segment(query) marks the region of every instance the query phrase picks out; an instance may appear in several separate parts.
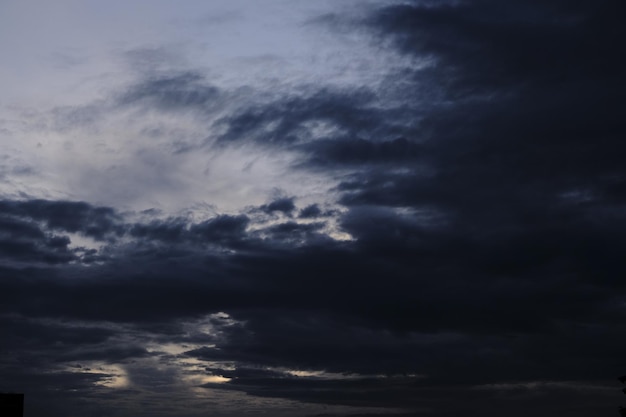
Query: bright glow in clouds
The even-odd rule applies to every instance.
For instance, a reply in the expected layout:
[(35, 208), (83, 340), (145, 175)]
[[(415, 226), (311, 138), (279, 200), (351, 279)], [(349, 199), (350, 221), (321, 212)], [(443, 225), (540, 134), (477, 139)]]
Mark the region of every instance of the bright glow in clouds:
[[(299, 157), (293, 151), (244, 146), (215, 147), (216, 121), (254, 102), (280, 93), (289, 95), (297, 85), (332, 83), (341, 88), (373, 84), (395, 56), (381, 59), (381, 51), (372, 51), (366, 39), (352, 35), (327, 34), (314, 19), (333, 10), (335, 2), (277, 2), (236, 1), (186, 2), (183, 8), (168, 2), (134, 2), (133, 7), (115, 1), (104, 8), (96, 2), (61, 2), (53, 6), (37, 1), (2, 4), (0, 45), (21, 36), (21, 48), (5, 47), (8, 65), (0, 75), (0, 85), (4, 93), (0, 103), (0, 140), (12, 146), (2, 149), (0, 197), (81, 200), (128, 210), (160, 209), (172, 214), (195, 206), (210, 205), (219, 212), (234, 213), (248, 206), (264, 204), (276, 190), (299, 199), (303, 204), (332, 202), (337, 179), (323, 173), (294, 169)], [(182, 72), (191, 71), (204, 75), (206, 83), (214, 85), (222, 92), (207, 108), (153, 111), (148, 103), (119, 105), (126, 89), (149, 80)], [(311, 121), (302, 125), (315, 137), (324, 137), (333, 129), (324, 121)], [(41, 8), (46, 18), (35, 18), (28, 10), (36, 5)], [(102, 24), (102, 15), (115, 17), (115, 26)], [(77, 21), (80, 25), (60, 24), (67, 21)]]
[(304, 172), (292, 171), (291, 167), (298, 156), (289, 152), (274, 152), (252, 147), (217, 148), (205, 147), (183, 153), (173, 150), (175, 138), (210, 138), (211, 132), (199, 127), (197, 131), (168, 127), (173, 136), (157, 137), (150, 135), (150, 117), (143, 126), (132, 126), (126, 116), (114, 117), (110, 113), (105, 121), (95, 121), (89, 126), (68, 126), (57, 132), (38, 128), (56, 122), (32, 120), (30, 131), (18, 135), (16, 145), (5, 158), (8, 166), (4, 174), (7, 180), (0, 183), (0, 194), (6, 197), (16, 197), (23, 193), (36, 198), (80, 200), (127, 209), (140, 210), (155, 208), (175, 213), (198, 204), (208, 204), (215, 207), (221, 212), (234, 212), (244, 207), (264, 203), (275, 190), (280, 190), (289, 195), (303, 198), (303, 202), (321, 200), (335, 181), (321, 173), (314, 175)]
[(123, 366), (112, 364), (106, 364), (102, 362), (90, 361), (78, 366), (67, 367), (67, 370), (74, 373), (90, 374), (95, 375), (102, 375), (101, 379), (95, 382), (95, 385), (110, 388), (117, 389), (126, 388), (130, 385), (127, 373)]

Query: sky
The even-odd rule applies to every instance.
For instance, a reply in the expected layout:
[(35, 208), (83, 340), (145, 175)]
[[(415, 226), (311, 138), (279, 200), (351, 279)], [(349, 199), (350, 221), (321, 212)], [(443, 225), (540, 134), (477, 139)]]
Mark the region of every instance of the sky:
[(626, 4), (620, 0), (315, 0), (114, 0), (0, 1), (0, 392), (25, 392), (25, 417), (239, 417), (255, 415), (286, 417), (526, 417), (614, 415), (624, 398), (617, 377), (626, 371), (626, 174), (624, 53)]

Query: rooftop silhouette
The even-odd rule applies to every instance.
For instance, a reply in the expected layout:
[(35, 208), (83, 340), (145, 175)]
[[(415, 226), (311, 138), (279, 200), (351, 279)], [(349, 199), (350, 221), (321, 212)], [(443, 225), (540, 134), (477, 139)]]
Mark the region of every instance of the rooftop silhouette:
[(4, 417), (23, 417), (24, 399), (24, 394), (16, 393), (0, 393), (0, 414)]

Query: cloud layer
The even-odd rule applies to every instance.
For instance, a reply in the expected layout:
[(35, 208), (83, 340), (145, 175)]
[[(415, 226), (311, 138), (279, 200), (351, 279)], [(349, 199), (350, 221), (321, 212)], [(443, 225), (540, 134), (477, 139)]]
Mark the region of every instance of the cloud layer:
[[(470, 1), (372, 3), (357, 13), (333, 8), (309, 14), (299, 28), (337, 41), (335, 52), (352, 45), (362, 67), (350, 78), (241, 78), (240, 85), (222, 81), (204, 67), (188, 63), (168, 49), (131, 49), (119, 58), (131, 68), (123, 83), (102, 86), (101, 97), (51, 108), (5, 108), (0, 132), (17, 141), (3, 154), (0, 247), (0, 391), (26, 391), (29, 415), (66, 415), (69, 409), (88, 415), (241, 415), (262, 410), (278, 415), (519, 416), (564, 413), (574, 416), (598, 415), (620, 404), (612, 379), (622, 371), (626, 317), (622, 254), (626, 251), (625, 183), (621, 70), (624, 5), (610, 0), (582, 3), (522, 0), (502, 2)], [(290, 59), (285, 56), (254, 56), (261, 69), (274, 59)], [(340, 57), (327, 65), (345, 65)]]

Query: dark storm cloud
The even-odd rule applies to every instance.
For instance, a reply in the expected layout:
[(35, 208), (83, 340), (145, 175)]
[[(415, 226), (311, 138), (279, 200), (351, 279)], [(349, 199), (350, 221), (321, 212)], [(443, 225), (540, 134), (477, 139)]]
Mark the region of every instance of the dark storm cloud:
[[(55, 373), (30, 373), (16, 367), (14, 368), (5, 368), (3, 374), (3, 380), (7, 380), (12, 381), (13, 386), (17, 386), (30, 391), (55, 391), (59, 393), (82, 391), (83, 393), (96, 390), (92, 388), (94, 383), (100, 382), (108, 377), (106, 374), (61, 372)], [(28, 390), (34, 386), (37, 390)]]
[(41, 262), (53, 264), (70, 262), (75, 259), (75, 254), (67, 248), (70, 243), (70, 239), (66, 236), (60, 236), (45, 232), (33, 221), (17, 218), (5, 214), (0, 216), (0, 259), (7, 261), (30, 262)]
[(25, 399), (24, 416), (59, 416), (66, 415), (68, 408), (72, 410), (80, 410), (83, 415), (103, 415), (107, 406), (105, 399), (115, 397), (115, 411), (119, 412), (121, 406), (132, 392), (131, 390), (119, 390), (122, 392), (113, 392), (99, 384), (105, 383), (116, 375), (101, 371), (82, 368), (81, 372), (57, 371), (52, 372), (47, 369), (27, 367), (22, 364), (12, 367), (4, 367), (0, 381), (3, 390), (18, 390), (25, 393)]
[(314, 218), (318, 217), (323, 213), (317, 204), (312, 204), (302, 209), (299, 214), (299, 217), (304, 218)]
[(98, 240), (103, 240), (108, 234), (115, 234), (119, 232), (118, 222), (120, 218), (111, 208), (103, 207), (95, 207), (83, 202), (75, 202), (40, 200), (8, 201), (0, 201), (0, 215), (18, 219), (26, 219), (45, 224), (49, 229), (67, 232), (80, 233)]
[(149, 352), (143, 346), (125, 344), (121, 344), (118, 346), (108, 346), (104, 347), (100, 346), (89, 349), (79, 349), (72, 351), (67, 351), (62, 353), (57, 356), (57, 360), (61, 362), (101, 360), (110, 363), (123, 363), (125, 360), (150, 356)]
[[(611, 371), (611, 358), (618, 360), (623, 349), (619, 326), (598, 327), (608, 314), (620, 314), (621, 309), (607, 310), (610, 292), (583, 283), (563, 292), (560, 282), (518, 281), (511, 279), (469, 276), (468, 259), (458, 258), (445, 242), (428, 249), (425, 243), (407, 247), (416, 255), (415, 259), (383, 248), (387, 244), (396, 249), (411, 243), (411, 236), (421, 229), (419, 223), (395, 220), (389, 213), (377, 218), (371, 213), (358, 213), (354, 209), (345, 222), (353, 225), (351, 231), (361, 230), (358, 246), (332, 245), (277, 249), (273, 241), (251, 247), (248, 252), (225, 257), (190, 251), (185, 240), (169, 239), (171, 256), (161, 252), (129, 251), (125, 257), (93, 270), (84, 269), (80, 281), (65, 276), (61, 271), (6, 269), (2, 275), (1, 288), (3, 312), (34, 317), (52, 317), (80, 321), (103, 320), (158, 329), (165, 320), (176, 326), (177, 320), (228, 310), (240, 324), (216, 323), (222, 335), (210, 341), (218, 346), (189, 352), (193, 357), (244, 364), (365, 373), (421, 373), (441, 386), (441, 393), (451, 384), (493, 383), (503, 379), (576, 377), (588, 355), (595, 355), (598, 344), (580, 344), (588, 336), (611, 347), (602, 351), (605, 364), (589, 363), (584, 372), (597, 378)], [(299, 383), (291, 390), (263, 377), (246, 380), (242, 375), (240, 381), (226, 387), (252, 394), (340, 404), (419, 406), (414, 387), (399, 389), (373, 382), (369, 397), (358, 394), (362, 386), (318, 381), (316, 393), (311, 393), (306, 382)], [(127, 352), (134, 357), (145, 357), (145, 351), (130, 344), (122, 350), (113, 343), (102, 344), (112, 333), (106, 331), (64, 342), (59, 358), (72, 362), (93, 358), (109, 361), (123, 361)], [(13, 348), (37, 345), (38, 329), (27, 332), (12, 343)], [(545, 363), (546, 343), (570, 352)], [(38, 358), (59, 348), (44, 347), (29, 356)], [(365, 235), (369, 222), (381, 225), (375, 234)], [(177, 331), (162, 336), (164, 340), (178, 340)], [(551, 324), (554, 319), (566, 320), (561, 327)], [(567, 322), (582, 317), (584, 325)], [(578, 344), (574, 351), (568, 344)], [(377, 237), (384, 243), (374, 244)], [(295, 225), (281, 226), (291, 230)]]
[(80, 326), (64, 325), (57, 323), (49, 323), (29, 320), (22, 318), (10, 316), (2, 316), (0, 320), (4, 329), (6, 330), (6, 334), (3, 339), (2, 344), (18, 343), (18, 339), (29, 342), (31, 347), (40, 347), (44, 345), (52, 346), (56, 344), (58, 347), (67, 346), (76, 346), (103, 343), (116, 333), (113, 330), (101, 327), (91, 326)]
[(356, 138), (348, 138), (344, 140), (319, 140), (303, 146), (303, 151), (312, 155), (308, 165), (330, 168), (359, 165), (382, 164), (390, 164), (417, 163), (421, 154), (421, 147), (416, 143), (401, 137), (395, 139), (380, 141), (375, 141)]
[(313, 233), (320, 230), (324, 225), (324, 223), (318, 223), (300, 224), (293, 222), (288, 222), (273, 226), (268, 228), (267, 231), (276, 235), (293, 236), (297, 236), (301, 234), (306, 234)]
[(294, 199), (286, 197), (284, 198), (279, 198), (273, 201), (268, 204), (261, 206), (261, 210), (267, 212), (265, 213), (271, 214), (275, 212), (280, 212), (286, 215), (290, 215), (295, 209)]
[(244, 215), (233, 216), (225, 215), (221, 215), (196, 225), (191, 229), (191, 233), (197, 235), (202, 241), (214, 242), (235, 243), (246, 238), (246, 229), (250, 221), (248, 217)]
[(186, 224), (183, 219), (170, 219), (166, 220), (158, 220), (145, 224), (136, 224), (129, 231), (132, 236), (143, 239), (155, 241), (176, 242), (183, 238), (183, 235), (187, 234)]
[(341, 379), (303, 378), (271, 371), (243, 370), (243, 372), (225, 372), (224, 376), (234, 379), (226, 385), (206, 384), (206, 388), (242, 390), (251, 395), (266, 397), (285, 397), (307, 402), (359, 406), (369, 406), (373, 403), (399, 408), (413, 406), (425, 400), (416, 396), (419, 391), (415, 378), (399, 377), (382, 378), (370, 377), (356, 377)]
[(383, 9), (371, 19), (374, 28), (390, 38), (402, 52), (422, 56), (432, 56), (438, 63), (437, 69), (451, 88), (449, 93), (456, 95), (463, 93), (473, 94), (484, 88), (502, 88), (504, 92), (526, 82), (543, 86), (551, 89), (572, 81), (585, 81), (589, 83), (607, 82), (600, 77), (617, 77), (620, 71), (614, 66), (621, 53), (614, 47), (625, 33), (619, 17), (624, 11), (623, 3), (613, 0), (598, 1), (593, 4), (562, 1), (513, 1), (505, 5), (486, 0), (433, 3), (416, 2)]
[[(378, 358), (395, 357), (398, 368), (420, 370), (441, 381), (462, 370), (461, 385), (511, 380), (602, 379), (620, 359), (622, 307), (624, 287), (619, 278), (625, 273), (620, 257), (626, 248), (622, 195), (624, 172), (623, 119), (620, 104), (625, 92), (619, 79), (621, 54), (616, 47), (625, 35), (617, 16), (624, 14), (622, 3), (514, 2), (506, 5), (485, 1), (442, 4), (418, 3), (381, 9), (367, 23), (383, 40), (392, 42), (401, 53), (432, 59), (435, 65), (395, 76), (397, 81), (413, 80), (416, 94), (427, 82), (439, 99), (421, 108), (416, 136), (386, 142), (361, 140), (351, 118), (334, 119), (339, 131), (355, 132), (352, 139), (336, 135), (333, 140), (306, 143), (313, 165), (363, 167), (339, 187), (343, 203), (350, 208), (340, 224), (357, 239), (352, 248), (361, 256), (358, 264), (343, 252), (341, 260), (328, 253), (321, 256), (332, 270), (298, 259), (298, 282), (307, 292), (297, 303), (310, 312), (288, 324), (277, 317), (294, 317), (291, 305), (281, 315), (238, 312), (256, 336), (215, 352), (203, 351), (202, 357), (340, 370), (355, 369)], [(316, 298), (340, 317), (359, 322), (367, 329), (386, 329), (401, 334), (450, 332), (461, 335), (439, 344), (422, 346), (407, 339), (367, 355), (367, 349), (343, 354), (344, 344), (321, 320), (311, 303)], [(261, 128), (278, 117), (260, 110), (232, 123), (247, 132)], [(601, 353), (578, 339), (603, 340), (608, 350)], [(297, 143), (296, 135), (279, 133), (286, 143)], [(354, 346), (369, 346), (349, 331)], [(325, 351), (323, 335), (338, 343)], [(342, 277), (340, 282), (325, 283), (324, 276)], [(308, 341), (306, 335), (316, 335), (315, 342), (299, 344), (295, 340)], [(261, 275), (268, 276), (260, 264), (254, 264)], [(549, 354), (541, 346), (556, 346)], [(373, 117), (380, 129), (381, 114)], [(297, 338), (299, 325), (307, 330)], [(289, 282), (274, 272), (277, 281)], [(393, 361), (382, 366), (394, 370)], [(381, 160), (397, 169), (379, 165)], [(305, 326), (310, 318), (317, 326)]]
[[(515, 2), (499, 5), (485, 0), (437, 5), (417, 3), (383, 9), (368, 23), (406, 54), (433, 57), (435, 66), (411, 74), (417, 84), (421, 76), (445, 92), (446, 107), (434, 102), (421, 123), (427, 140), (421, 147), (429, 166), (425, 172), (413, 166), (405, 173), (377, 169), (362, 172), (340, 186), (345, 205), (381, 205), (425, 209), (445, 219), (451, 226), (434, 235), (435, 240), (446, 236), (465, 246), (479, 264), (469, 271), (491, 265), (493, 273), (521, 273), (532, 268), (534, 273), (559, 261), (561, 272), (606, 279), (623, 273), (616, 256), (624, 245), (620, 230), (624, 227), (624, 219), (619, 213), (623, 202), (619, 196), (625, 174), (621, 160), (626, 149), (618, 138), (625, 127), (617, 104), (625, 92), (616, 72), (621, 55), (612, 46), (625, 37), (623, 27), (614, 19), (625, 7), (620, 3), (608, 1), (586, 6), (564, 2)], [(460, 256), (449, 243), (447, 257)], [(365, 228), (355, 228), (353, 233), (367, 233)]]
[(163, 220), (155, 220), (148, 223), (138, 223), (131, 226), (129, 230), (130, 234), (141, 241), (151, 242), (160, 242), (173, 245), (188, 243), (198, 243), (231, 245), (235, 245), (247, 237), (245, 232), (249, 221), (248, 217), (244, 215), (233, 216), (225, 215), (220, 215), (200, 223), (190, 224), (186, 219), (180, 218), (174, 218)]

